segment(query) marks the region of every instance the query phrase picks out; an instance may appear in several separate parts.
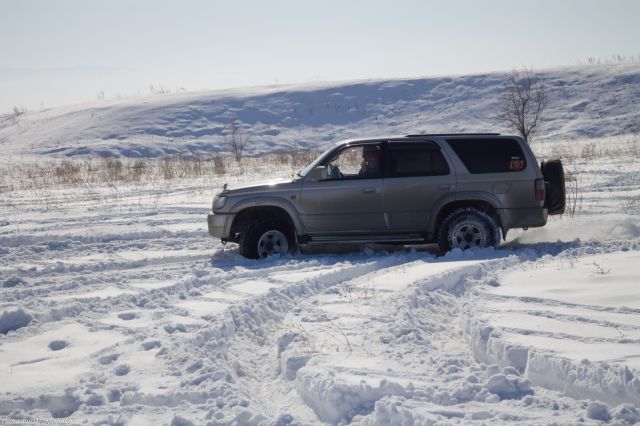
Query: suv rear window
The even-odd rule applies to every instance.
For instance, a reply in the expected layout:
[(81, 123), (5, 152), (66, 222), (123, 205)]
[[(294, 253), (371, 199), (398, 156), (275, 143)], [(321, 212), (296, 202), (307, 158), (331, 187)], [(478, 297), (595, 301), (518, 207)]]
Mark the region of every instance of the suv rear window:
[(436, 176), (441, 175), (447, 175), (451, 172), (445, 159), (438, 146), (432, 143), (401, 143), (395, 144), (391, 143), (389, 146), (390, 170), (390, 177)]
[(510, 139), (502, 138), (498, 139), (482, 138), (458, 138), (454, 139), (447, 139), (447, 142), (458, 156), (471, 174), (514, 172), (526, 169), (526, 160), (523, 152), (518, 142), (514, 139)]

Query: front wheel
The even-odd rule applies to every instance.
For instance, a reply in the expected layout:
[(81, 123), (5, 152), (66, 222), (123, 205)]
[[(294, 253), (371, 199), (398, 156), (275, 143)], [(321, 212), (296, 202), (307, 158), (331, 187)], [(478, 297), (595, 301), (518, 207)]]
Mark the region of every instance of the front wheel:
[(475, 208), (463, 208), (455, 210), (444, 219), (438, 229), (437, 237), (437, 241), (441, 251), (444, 252), (457, 248), (464, 250), (475, 247), (480, 248), (498, 246), (500, 242), (500, 231), (496, 220), (489, 215)]
[(296, 245), (294, 233), (288, 227), (276, 221), (269, 219), (265, 219), (256, 222), (250, 225), (242, 234), (239, 241), (240, 254), (245, 257), (251, 259), (261, 259), (275, 255), (284, 255), (293, 251)]

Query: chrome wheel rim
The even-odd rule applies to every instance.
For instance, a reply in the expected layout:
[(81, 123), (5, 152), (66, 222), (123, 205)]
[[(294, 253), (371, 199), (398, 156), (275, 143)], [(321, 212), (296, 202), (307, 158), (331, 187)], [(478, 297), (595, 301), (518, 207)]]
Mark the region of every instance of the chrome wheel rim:
[(452, 248), (458, 248), (465, 250), (474, 247), (485, 247), (487, 239), (486, 236), (486, 229), (481, 223), (470, 221), (466, 221), (456, 225), (452, 230), (450, 239)]
[(277, 230), (269, 230), (262, 235), (258, 241), (257, 248), (259, 258), (264, 258), (276, 254), (282, 255), (288, 253), (288, 241), (285, 235), (281, 232)]

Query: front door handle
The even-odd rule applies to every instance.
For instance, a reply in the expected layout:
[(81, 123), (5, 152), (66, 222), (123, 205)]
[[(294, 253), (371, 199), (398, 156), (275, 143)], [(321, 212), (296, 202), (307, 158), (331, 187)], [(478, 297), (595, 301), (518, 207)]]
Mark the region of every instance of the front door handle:
[(364, 193), (373, 193), (375, 192), (375, 188), (369, 187), (367, 188), (363, 188), (362, 191)]

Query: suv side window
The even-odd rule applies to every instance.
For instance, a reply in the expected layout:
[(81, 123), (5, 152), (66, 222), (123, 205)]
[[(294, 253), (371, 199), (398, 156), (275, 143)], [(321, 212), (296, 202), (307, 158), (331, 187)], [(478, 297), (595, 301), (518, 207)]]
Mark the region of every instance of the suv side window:
[(389, 143), (389, 177), (396, 177), (435, 176), (447, 175), (451, 172), (444, 157), (439, 148), (435, 143)]
[(380, 144), (369, 144), (363, 145), (348, 146), (340, 150), (325, 163), (329, 180), (352, 179), (373, 179), (382, 177), (382, 148)]
[(458, 156), (468, 170), (471, 174), (514, 172), (520, 171), (526, 169), (526, 160), (523, 152), (519, 144), (515, 139), (499, 138), (492, 139), (488, 138), (458, 138), (445, 140)]

